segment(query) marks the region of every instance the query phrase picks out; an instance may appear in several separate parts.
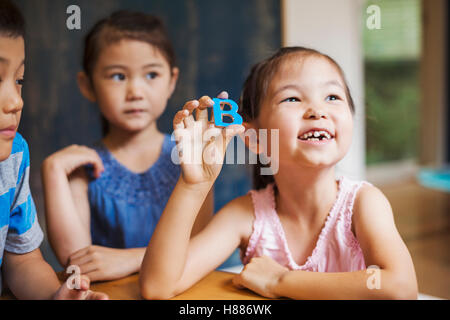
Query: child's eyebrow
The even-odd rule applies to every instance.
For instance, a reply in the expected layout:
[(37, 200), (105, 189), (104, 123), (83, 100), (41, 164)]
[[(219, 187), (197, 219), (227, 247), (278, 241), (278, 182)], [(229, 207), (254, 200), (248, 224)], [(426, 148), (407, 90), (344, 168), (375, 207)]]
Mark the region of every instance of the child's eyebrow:
[(153, 67), (161, 67), (162, 69), (163, 65), (164, 64), (158, 63), (149, 63), (151, 64), (147, 64), (142, 67), (143, 69)]
[(342, 85), (341, 84), (341, 83), (336, 80), (328, 80), (330, 81), (323, 82), (322, 85), (323, 87), (330, 86), (337, 86), (343, 89)]
[[(102, 69), (105, 71), (112, 69), (127, 69), (127, 67), (123, 65), (108, 65), (110, 66), (106, 66)], [(163, 66), (163, 64), (159, 63), (149, 63), (151, 64), (147, 64), (143, 66), (142, 65), (142, 69), (144, 69), (152, 67), (158, 67), (162, 68)]]
[(105, 71), (112, 69), (118, 69), (116, 68), (123, 69), (128, 69), (125, 66), (121, 65), (108, 65), (110, 66), (106, 66), (102, 69)]
[(285, 85), (277, 89), (274, 93), (274, 95), (275, 95), (287, 89), (292, 89), (299, 90), (299, 86), (294, 84), (288, 84), (286, 85)]
[(9, 60), (9, 59), (4, 58), (0, 56), (0, 63), (8, 65), (10, 61)]
[[(10, 60), (6, 58), (0, 56), (0, 63), (5, 65), (9, 65), (10, 64)], [(25, 64), (25, 60), (23, 59), (17, 69), (18, 69), (24, 65)]]

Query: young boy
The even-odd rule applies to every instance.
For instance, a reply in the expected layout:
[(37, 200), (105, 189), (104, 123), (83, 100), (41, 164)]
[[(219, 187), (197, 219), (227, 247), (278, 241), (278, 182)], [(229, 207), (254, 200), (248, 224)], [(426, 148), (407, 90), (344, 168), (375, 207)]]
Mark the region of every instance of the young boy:
[(85, 276), (80, 276), (79, 289), (70, 289), (66, 282), (61, 285), (54, 271), (43, 259), (39, 247), (43, 239), (43, 234), (37, 220), (35, 207), (29, 188), (29, 153), (27, 143), (17, 131), (23, 106), (21, 95), (24, 71), (24, 20), (17, 8), (8, 0), (0, 0), (0, 265), (1, 269), (0, 278), (0, 295), (2, 288), (2, 280), (6, 283), (14, 295), (20, 299), (108, 299), (104, 293), (93, 292), (89, 290), (89, 278)]

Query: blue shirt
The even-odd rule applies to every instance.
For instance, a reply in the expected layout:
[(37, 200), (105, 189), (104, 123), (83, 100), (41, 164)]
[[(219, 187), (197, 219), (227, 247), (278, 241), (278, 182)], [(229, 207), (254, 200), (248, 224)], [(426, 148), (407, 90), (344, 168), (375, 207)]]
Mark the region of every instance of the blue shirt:
[(146, 247), (153, 233), (154, 229), (177, 182), (181, 171), (180, 166), (174, 163), (171, 158), (172, 149), (177, 147), (175, 141), (171, 141), (171, 136), (165, 134), (160, 155), (156, 162), (144, 173), (134, 173), (117, 161), (104, 145), (100, 142), (93, 146), (102, 160), (105, 170), (97, 180), (92, 177), (92, 172), (88, 171), (91, 178), (88, 187), (88, 194), (91, 216), (91, 235), (93, 244), (116, 248), (129, 248)]
[[(30, 158), (28, 146), (23, 137), (17, 132), (13, 142), (11, 155), (5, 160), (0, 163), (0, 267), (2, 263), (4, 250), (13, 253), (20, 254), (24, 254), (32, 251), (39, 247), (43, 239), (43, 233), (38, 222), (35, 205), (31, 195), (29, 186), (30, 164)], [(2, 287), (2, 277), (0, 273), (0, 295)]]

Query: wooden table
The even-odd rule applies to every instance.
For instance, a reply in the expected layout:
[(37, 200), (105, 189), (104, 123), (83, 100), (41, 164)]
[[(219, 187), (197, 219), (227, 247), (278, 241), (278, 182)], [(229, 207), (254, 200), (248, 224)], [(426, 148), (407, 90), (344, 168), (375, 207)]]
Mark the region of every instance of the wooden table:
[[(233, 286), (231, 280), (235, 274), (221, 271), (214, 271), (185, 292), (173, 298), (173, 300), (268, 300), (265, 298), (255, 294), (249, 290), (245, 289), (238, 289)], [(113, 281), (99, 282), (91, 284), (91, 290), (100, 291), (108, 294), (110, 299), (115, 300), (135, 300), (142, 299), (139, 292), (138, 273), (125, 278)], [(3, 294), (0, 299), (15, 299), (11, 294)]]

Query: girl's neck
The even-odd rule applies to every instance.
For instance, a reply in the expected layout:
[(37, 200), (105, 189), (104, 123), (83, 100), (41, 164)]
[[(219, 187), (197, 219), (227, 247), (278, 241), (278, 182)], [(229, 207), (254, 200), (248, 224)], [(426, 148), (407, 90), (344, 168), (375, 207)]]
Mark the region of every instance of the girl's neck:
[(301, 170), (280, 166), (279, 170), (275, 177), (276, 184), (279, 192), (276, 197), (277, 211), (278, 213), (308, 226), (318, 224), (322, 224), (332, 206), (336, 199), (338, 190), (335, 175), (334, 167), (324, 168), (319, 169), (303, 168)]
[(112, 125), (109, 126), (109, 130), (106, 136), (101, 140), (104, 144), (111, 152), (116, 151), (123, 151), (132, 150), (135, 152), (141, 149), (147, 149), (151, 146), (158, 142), (163, 138), (163, 134), (159, 131), (156, 125), (156, 122), (154, 122), (146, 128), (140, 131), (136, 132), (131, 132)]

